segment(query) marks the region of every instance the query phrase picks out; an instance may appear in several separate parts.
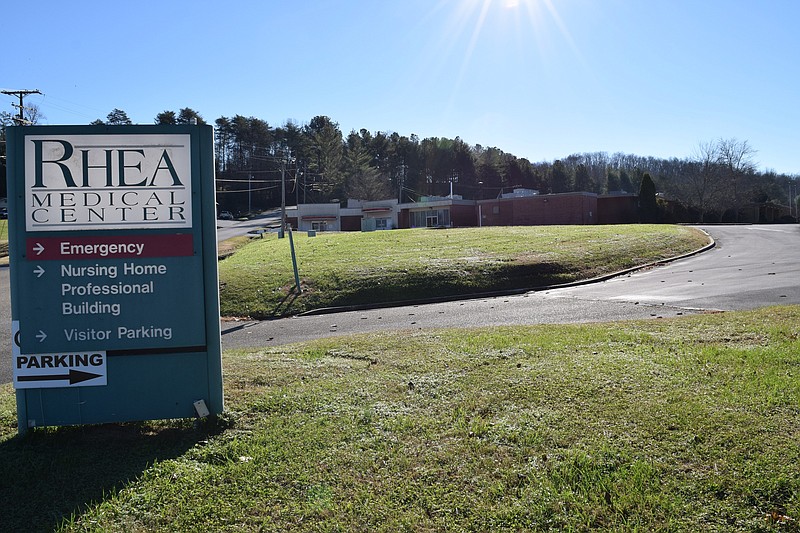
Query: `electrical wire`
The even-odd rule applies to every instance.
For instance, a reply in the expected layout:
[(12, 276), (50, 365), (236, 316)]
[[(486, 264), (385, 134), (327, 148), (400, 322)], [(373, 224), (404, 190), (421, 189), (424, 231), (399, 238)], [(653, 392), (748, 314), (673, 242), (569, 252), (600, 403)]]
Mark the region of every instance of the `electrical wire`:
[(271, 186), (273, 187), (268, 187), (248, 189), (227, 190), (221, 189), (216, 190), (216, 194), (221, 194), (244, 193), (249, 193), (261, 191), (276, 190), (279, 188), (276, 186)]

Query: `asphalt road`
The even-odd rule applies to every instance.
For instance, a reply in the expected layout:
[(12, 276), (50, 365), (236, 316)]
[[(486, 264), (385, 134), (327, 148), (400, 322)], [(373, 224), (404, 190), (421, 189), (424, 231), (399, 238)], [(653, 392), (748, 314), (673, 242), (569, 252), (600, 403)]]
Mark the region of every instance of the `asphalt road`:
[(251, 231), (258, 231), (268, 227), (276, 227), (280, 225), (280, 209), (269, 211), (245, 221), (233, 220), (217, 220), (217, 240), (220, 242), (227, 239), (246, 234)]
[[(322, 337), (373, 331), (402, 329), (411, 331), (426, 328), (549, 323), (576, 323), (680, 316), (709, 310), (739, 310), (778, 304), (800, 304), (800, 226), (796, 225), (704, 226), (716, 241), (718, 246), (702, 254), (594, 284), (510, 296), (290, 318), (263, 322), (222, 322), (222, 348), (270, 346)], [(10, 326), (9, 280), (8, 268), (0, 268), (0, 322)], [(0, 329), (0, 347), (5, 355), (0, 360), (0, 383), (10, 382), (10, 327)], [(230, 223), (231, 231), (242, 233), (243, 226)]]

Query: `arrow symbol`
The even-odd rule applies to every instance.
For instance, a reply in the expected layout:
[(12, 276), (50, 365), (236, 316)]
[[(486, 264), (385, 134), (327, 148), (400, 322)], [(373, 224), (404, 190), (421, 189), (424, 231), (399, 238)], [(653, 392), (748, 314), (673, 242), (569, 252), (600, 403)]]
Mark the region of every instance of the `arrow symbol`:
[(47, 337), (46, 333), (41, 330), (40, 330), (36, 337), (39, 341), (39, 342), (43, 342)]
[(44, 246), (40, 243), (36, 243), (36, 244), (33, 248), (37, 255), (41, 255), (41, 253), (45, 250)]
[(41, 278), (41, 277), (45, 272), (45, 270), (39, 265), (37, 265), (37, 268), (33, 271), (36, 275), (37, 273), (37, 278)]
[(40, 381), (46, 381), (69, 380), (69, 384), (72, 385), (103, 376), (100, 374), (96, 374), (73, 369), (70, 369), (68, 374), (54, 374), (40, 375), (18, 376), (17, 380), (21, 382)]

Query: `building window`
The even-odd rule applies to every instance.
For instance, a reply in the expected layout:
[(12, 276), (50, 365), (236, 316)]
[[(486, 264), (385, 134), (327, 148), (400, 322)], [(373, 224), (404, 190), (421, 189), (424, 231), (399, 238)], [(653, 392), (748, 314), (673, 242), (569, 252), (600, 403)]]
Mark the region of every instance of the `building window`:
[(424, 227), (433, 227), (450, 226), (450, 209), (430, 209), (423, 211), (411, 211), (410, 216), (411, 228)]
[(375, 228), (378, 230), (384, 230), (389, 229), (389, 219), (385, 218), (376, 218), (375, 221)]
[(327, 222), (323, 221), (314, 221), (316, 222), (312, 222), (312, 230), (320, 232), (328, 230), (327, 229)]

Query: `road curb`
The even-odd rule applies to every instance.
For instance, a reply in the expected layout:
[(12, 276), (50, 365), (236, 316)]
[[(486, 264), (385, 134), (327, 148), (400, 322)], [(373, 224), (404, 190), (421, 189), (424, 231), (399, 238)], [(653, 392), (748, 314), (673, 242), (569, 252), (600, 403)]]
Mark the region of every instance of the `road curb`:
[(513, 289), (509, 290), (457, 295), (415, 300), (410, 300), (369, 304), (320, 308), (300, 313), (293, 316), (312, 316), (348, 312), (429, 304), (517, 295), (533, 292), (537, 292), (585, 285), (601, 282), (634, 272), (660, 266), (700, 254), (716, 247), (716, 242), (710, 234), (700, 228), (696, 228), (708, 237), (710, 243), (694, 251), (669, 258), (637, 266), (588, 279), (560, 284), (529, 288)]

